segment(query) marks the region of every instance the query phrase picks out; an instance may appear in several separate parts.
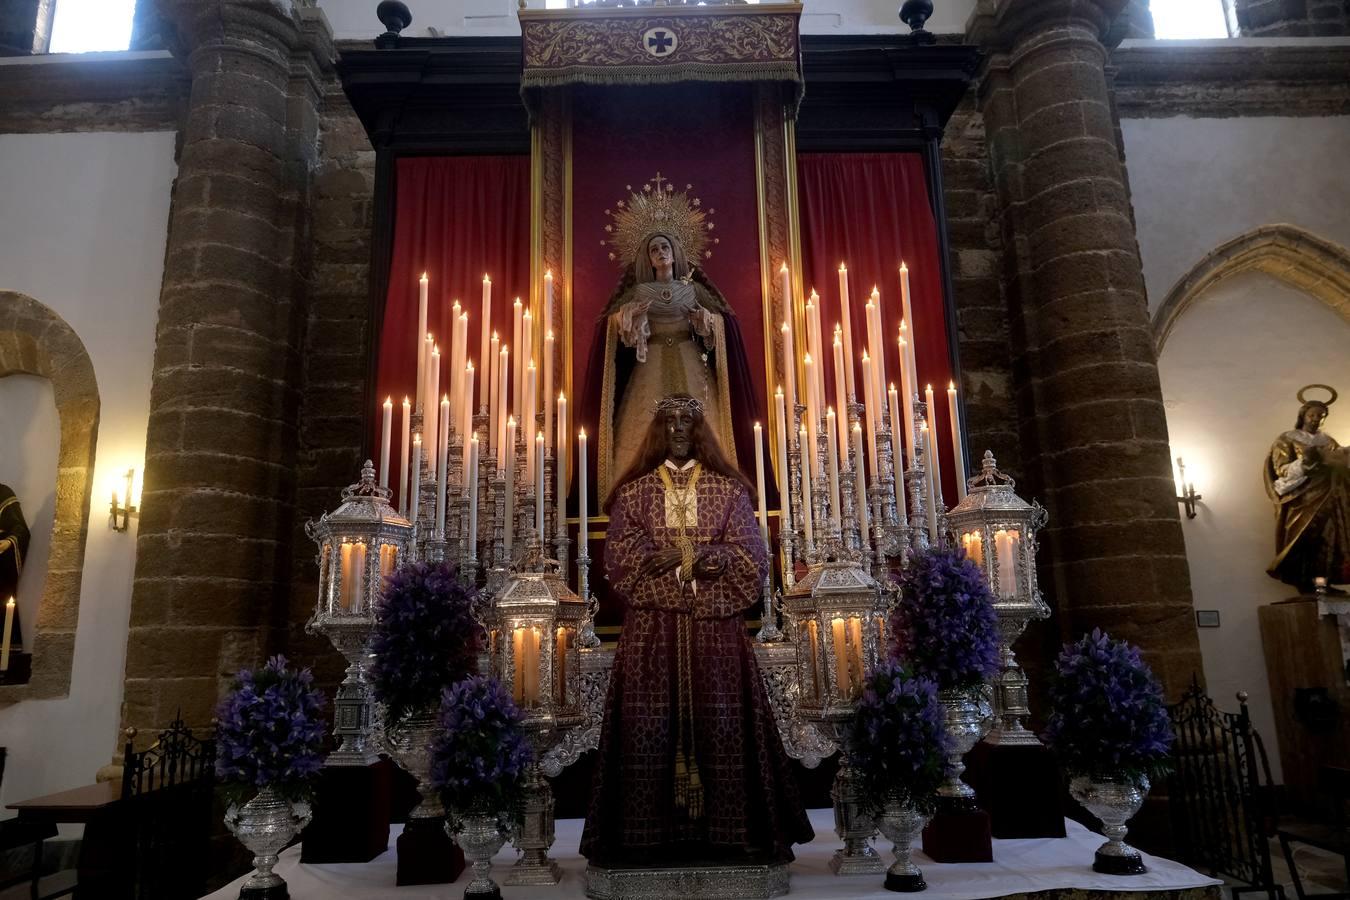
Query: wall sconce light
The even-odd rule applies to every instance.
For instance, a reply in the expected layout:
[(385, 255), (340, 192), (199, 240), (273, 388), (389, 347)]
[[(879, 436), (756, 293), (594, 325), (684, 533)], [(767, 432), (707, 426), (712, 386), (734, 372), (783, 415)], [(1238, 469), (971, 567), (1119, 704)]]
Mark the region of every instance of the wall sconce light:
[(137, 506), (133, 502), (134, 468), (129, 468), (124, 475), (125, 491), (121, 502), (119, 503), (118, 491), (113, 489), (110, 507), (110, 527), (116, 532), (125, 532), (129, 529), (129, 518), (138, 514)]
[(1202, 495), (1196, 492), (1193, 482), (1187, 482), (1183, 458), (1179, 456), (1176, 460), (1179, 473), (1178, 485), (1180, 493), (1175, 499), (1183, 505), (1187, 519), (1194, 519), (1197, 515), (1197, 502), (1203, 499)]

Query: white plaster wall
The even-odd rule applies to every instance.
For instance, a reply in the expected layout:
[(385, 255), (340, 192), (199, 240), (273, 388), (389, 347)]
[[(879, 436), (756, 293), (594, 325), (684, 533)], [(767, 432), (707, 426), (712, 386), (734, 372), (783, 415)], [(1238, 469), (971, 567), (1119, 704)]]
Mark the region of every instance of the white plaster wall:
[[(1173, 457), (1183, 456), (1188, 475), (1204, 498), (1197, 518), (1183, 521), (1195, 607), (1220, 611), (1221, 627), (1198, 630), (1209, 692), (1222, 709), (1237, 710), (1236, 691), (1248, 691), (1254, 723), (1264, 739), (1277, 782), (1281, 778), (1275, 729), (1257, 616), (1259, 606), (1294, 595), (1297, 591), (1269, 577), (1265, 571), (1274, 555), (1274, 517), (1261, 477), (1262, 465), (1273, 439), (1293, 426), (1298, 408), (1297, 390), (1310, 383), (1328, 383), (1350, 397), (1350, 325), (1320, 301), (1262, 273), (1245, 273), (1223, 281), (1201, 296), (1179, 319), (1161, 353), (1159, 364)], [(1350, 442), (1350, 409), (1337, 404), (1327, 422), (1327, 431), (1341, 443)]]
[(1150, 309), (1156, 309), (1173, 285), (1214, 247), (1263, 224), (1290, 223), (1350, 247), (1350, 183), (1344, 162), (1350, 155), (1350, 117), (1197, 119), (1176, 117), (1161, 119), (1128, 119), (1121, 122)]
[[(115, 533), (106, 526), (109, 494), (127, 468), (143, 468), (155, 332), (172, 181), (175, 175), (174, 133), (83, 133), (0, 137), (0, 288), (22, 292), (47, 305), (68, 322), (84, 343), (94, 368), (102, 402), (71, 691), (69, 698), (27, 701), (0, 708), (0, 742), (10, 748), (0, 804), (91, 782), (97, 770), (110, 761), (117, 742), (135, 548), (135, 519), (129, 533)], [(16, 426), (34, 429), (22, 452), (43, 453), (42, 423), (0, 404), (0, 431)]]
[[(405, 34), (412, 36), (429, 36), (428, 28), (434, 28), (439, 35), (518, 35), (517, 0), (460, 0), (451, 4), (441, 0), (407, 0), (414, 21)], [(804, 0), (802, 20), (802, 33), (872, 33), (909, 32), (898, 18), (899, 0)], [(376, 17), (374, 0), (318, 0), (327, 16), (338, 40), (370, 40), (384, 30)], [(927, 29), (935, 32), (960, 33), (975, 5), (975, 0), (939, 0)], [(542, 8), (546, 0), (528, 0), (529, 8)]]

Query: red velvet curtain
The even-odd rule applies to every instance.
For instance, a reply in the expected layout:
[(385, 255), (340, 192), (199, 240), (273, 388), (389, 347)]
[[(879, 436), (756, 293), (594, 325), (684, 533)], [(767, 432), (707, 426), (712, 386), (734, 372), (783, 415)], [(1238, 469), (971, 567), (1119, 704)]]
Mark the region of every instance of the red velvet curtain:
[[(900, 372), (896, 336), (903, 315), (898, 268), (902, 260), (908, 265), (914, 322), (908, 323), (915, 345), (918, 390), (922, 394), (926, 383), (933, 386), (944, 493), (949, 506), (956, 498), (947, 392), (953, 369), (949, 348), (936, 227), (931, 209), (922, 156), (912, 153), (799, 154), (798, 167), (805, 290), (817, 289), (821, 298), (822, 337), (827, 356), (835, 323), (840, 321), (839, 265), (847, 264), (854, 347), (855, 380), (860, 385), (862, 348), (866, 343), (865, 306), (874, 284), (880, 292), (883, 312), (883, 335), (887, 379), (899, 386)], [(833, 398), (833, 365), (826, 380), (828, 396)]]
[[(390, 396), (394, 403), (393, 443), (390, 484), (397, 482), (401, 445), (401, 403), (404, 396), (415, 398), (419, 277), (425, 271), (429, 279), (428, 328), (448, 357), (452, 304), (457, 298), (469, 315), (468, 356), (475, 366), (477, 379), (487, 375), (479, 360), (482, 284), (485, 273), (492, 278), (492, 327), (510, 343), (513, 299), (529, 297), (530, 159), (526, 156), (405, 157), (397, 161), (395, 221), (390, 275), (379, 345), (376, 403)], [(373, 453), (379, 453), (381, 412), (374, 410)], [(441, 385), (448, 385), (448, 370), (442, 369)]]

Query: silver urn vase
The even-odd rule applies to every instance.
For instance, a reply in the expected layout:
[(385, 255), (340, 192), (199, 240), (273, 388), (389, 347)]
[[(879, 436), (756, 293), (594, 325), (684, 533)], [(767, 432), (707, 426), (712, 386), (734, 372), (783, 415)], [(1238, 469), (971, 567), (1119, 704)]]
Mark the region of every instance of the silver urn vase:
[(961, 811), (975, 808), (975, 791), (961, 779), (965, 769), (963, 758), (989, 730), (993, 714), (991, 704), (981, 689), (943, 689), (937, 693), (945, 711), (945, 730), (948, 737), (948, 753), (945, 782), (936, 791), (941, 806), (950, 811)]
[(241, 887), (240, 897), (244, 900), (285, 900), (289, 896), (285, 881), (271, 870), (278, 863), (278, 853), (310, 822), (311, 814), (308, 803), (291, 803), (269, 786), (263, 788), (250, 800), (241, 806), (230, 804), (223, 819), (231, 833), (253, 854), (254, 870)]
[(925, 890), (927, 886), (921, 870), (911, 861), (911, 848), (918, 840), (930, 816), (893, 797), (887, 799), (875, 821), (882, 835), (893, 844), (895, 861), (887, 871), (884, 885), (887, 890), (899, 892), (915, 892)]
[(1115, 875), (1132, 875), (1145, 873), (1146, 869), (1139, 851), (1123, 841), (1127, 833), (1126, 822), (1139, 811), (1150, 789), (1149, 779), (1142, 775), (1133, 777), (1122, 774), (1108, 774), (1096, 776), (1079, 775), (1070, 779), (1070, 795), (1103, 823), (1103, 833), (1108, 839), (1096, 852), (1093, 867), (1094, 871)]
[(507, 830), (499, 813), (481, 808), (473, 808), (452, 815), (445, 825), (447, 832), (460, 847), (471, 864), (473, 877), (463, 893), (466, 900), (501, 900), (500, 888), (491, 877), (492, 859), (504, 844), (507, 838)]
[(438, 791), (432, 786), (430, 778), (431, 758), (431, 743), (440, 726), (435, 709), (425, 709), (408, 715), (396, 723), (385, 723), (385, 745), (398, 765), (415, 778), (421, 801), (409, 814), (409, 825), (415, 820), (439, 820), (444, 818), (445, 810)]

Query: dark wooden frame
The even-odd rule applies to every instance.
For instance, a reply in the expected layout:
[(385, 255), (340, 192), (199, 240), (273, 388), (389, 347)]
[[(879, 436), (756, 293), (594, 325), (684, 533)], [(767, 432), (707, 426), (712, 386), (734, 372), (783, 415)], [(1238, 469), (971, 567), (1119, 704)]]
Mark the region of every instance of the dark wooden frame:
[[(396, 161), (403, 156), (452, 155), (529, 155), (531, 123), (520, 95), (522, 56), (520, 38), (409, 38), (384, 35), (377, 49), (343, 47), (337, 67), (343, 86), (376, 151), (375, 202), (370, 283), (370, 352), (363, 410), (372, 411), (377, 353), (392, 254)], [(937, 232), (953, 377), (960, 379), (957, 328), (941, 170), (941, 142), (946, 124), (968, 89), (981, 57), (976, 47), (959, 44), (914, 45), (899, 35), (802, 37), (806, 92), (797, 114), (797, 152), (916, 152), (922, 154)]]

